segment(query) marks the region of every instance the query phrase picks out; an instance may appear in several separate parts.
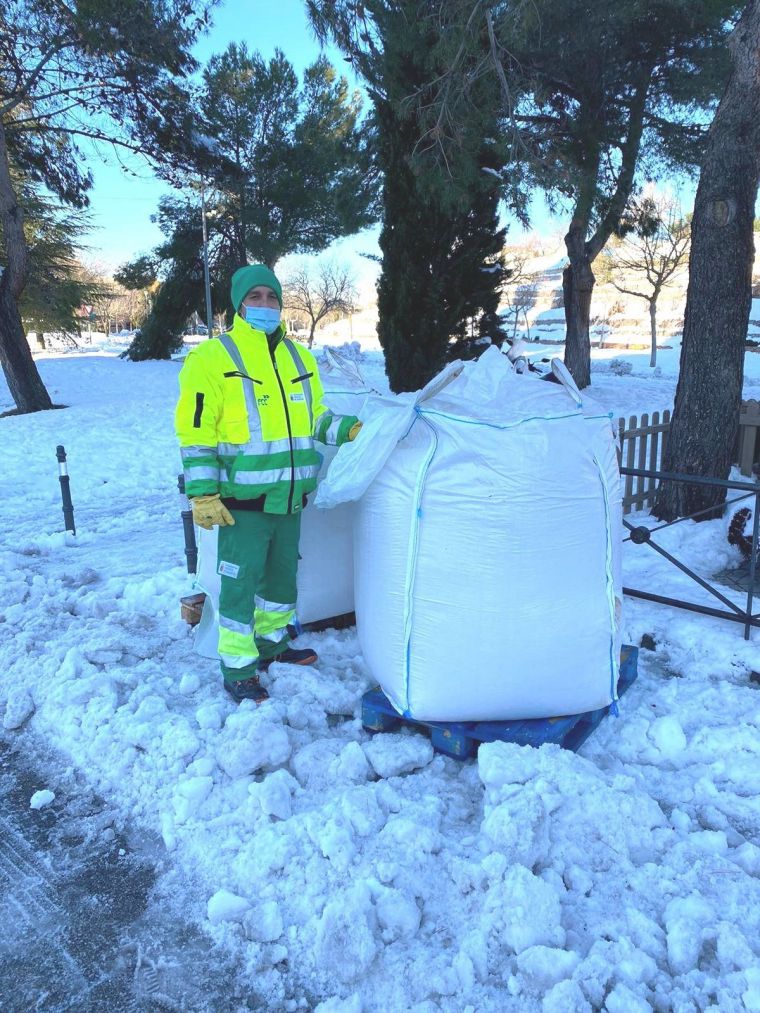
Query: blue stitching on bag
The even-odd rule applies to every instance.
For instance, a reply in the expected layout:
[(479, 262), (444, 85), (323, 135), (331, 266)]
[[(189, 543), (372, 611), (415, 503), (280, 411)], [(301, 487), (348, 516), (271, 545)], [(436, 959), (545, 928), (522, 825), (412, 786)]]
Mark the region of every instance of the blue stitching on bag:
[[(419, 546), (419, 533), (420, 523), (423, 513), (421, 505), (425, 481), (429, 470), (438, 447), (438, 435), (432, 423), (423, 418), (423, 420), (432, 432), (434, 441), (431, 451), (424, 463), (415, 491), (415, 517), (411, 563), (408, 575), (407, 598), (407, 608), (405, 618), (406, 657), (404, 695), (405, 699), (404, 717), (412, 717), (410, 709), (410, 649), (412, 629), (412, 607), (414, 583)], [(415, 413), (422, 418), (420, 409), (415, 407)]]

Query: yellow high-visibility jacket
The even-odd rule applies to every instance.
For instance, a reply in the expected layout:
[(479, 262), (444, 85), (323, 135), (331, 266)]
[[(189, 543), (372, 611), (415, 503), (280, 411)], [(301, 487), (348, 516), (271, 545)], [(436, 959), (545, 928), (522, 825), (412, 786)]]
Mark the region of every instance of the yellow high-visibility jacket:
[(301, 510), (306, 495), (315, 489), (321, 458), (314, 446), (314, 438), (327, 445), (344, 444), (357, 417), (333, 415), (323, 403), (323, 389), (313, 353), (285, 336), (285, 327), (272, 353), (265, 332), (257, 330), (236, 314), (230, 332), (203, 342), (188, 355), (179, 376), (180, 394), (175, 416), (175, 427), (180, 444), (187, 493), (190, 497), (219, 493), (224, 500), (253, 501), (266, 512), (284, 514)]

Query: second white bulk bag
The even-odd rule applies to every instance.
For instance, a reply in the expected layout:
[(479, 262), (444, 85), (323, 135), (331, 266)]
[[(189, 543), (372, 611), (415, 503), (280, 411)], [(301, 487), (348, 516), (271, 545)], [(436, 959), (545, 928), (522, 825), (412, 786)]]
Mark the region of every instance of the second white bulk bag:
[(579, 713), (609, 705), (616, 693), (619, 647), (621, 492), (610, 416), (580, 406), (575, 392), (528, 375), (518, 376), (495, 348), (463, 369), (445, 388), (417, 405), (415, 422), (386, 461), (360, 501), (355, 526), (355, 600), (360, 643), (371, 672), (399, 712), (425, 721), (507, 720)]

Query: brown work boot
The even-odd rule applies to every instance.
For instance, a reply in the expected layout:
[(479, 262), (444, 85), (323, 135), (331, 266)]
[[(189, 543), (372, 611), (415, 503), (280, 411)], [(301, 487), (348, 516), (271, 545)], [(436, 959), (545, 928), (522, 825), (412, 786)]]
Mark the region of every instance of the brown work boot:
[(260, 672), (266, 672), (271, 664), (276, 662), (306, 666), (314, 664), (318, 660), (318, 656), (314, 650), (310, 648), (299, 649), (287, 648), (284, 651), (268, 659), (259, 661), (258, 668)]
[(258, 678), (254, 676), (250, 678), (237, 680), (229, 680), (225, 678), (223, 681), (224, 688), (233, 698), (238, 703), (246, 699), (253, 700), (257, 705), (260, 704), (269, 698), (269, 694), (260, 684)]

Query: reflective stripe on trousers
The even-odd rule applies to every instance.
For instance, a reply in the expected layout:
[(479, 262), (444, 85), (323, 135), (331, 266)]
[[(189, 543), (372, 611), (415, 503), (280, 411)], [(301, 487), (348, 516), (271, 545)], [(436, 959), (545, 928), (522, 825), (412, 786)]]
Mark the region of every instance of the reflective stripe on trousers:
[(259, 656), (257, 641), (278, 644), (287, 632), (287, 627), (295, 618), (295, 604), (283, 605), (265, 602), (267, 608), (255, 607), (252, 622), (243, 623), (222, 615), (219, 616), (219, 653), (221, 658), (228, 667), (238, 669), (254, 664)]
[(286, 648), (288, 641), (287, 625), (295, 619), (300, 514), (276, 515), (256, 511), (232, 510), (236, 525), (219, 528), (217, 569), (221, 578), (219, 605), (219, 652), (225, 678), (247, 678), (255, 674), (258, 658), (267, 660)]
[(295, 603), (284, 604), (267, 601), (256, 594), (254, 601), (254, 622), (257, 639), (277, 643), (282, 639), (284, 629), (294, 620), (296, 607)]

